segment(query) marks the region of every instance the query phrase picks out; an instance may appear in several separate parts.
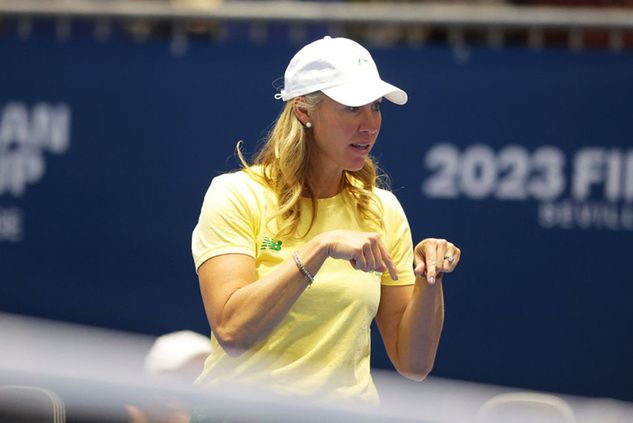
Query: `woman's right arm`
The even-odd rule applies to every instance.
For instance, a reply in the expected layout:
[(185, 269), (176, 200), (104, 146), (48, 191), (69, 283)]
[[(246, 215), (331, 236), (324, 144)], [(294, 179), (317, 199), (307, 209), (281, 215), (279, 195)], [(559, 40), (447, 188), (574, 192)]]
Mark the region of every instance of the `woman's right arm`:
[[(203, 263), (198, 270), (201, 292), (208, 320), (217, 340), (229, 355), (237, 356), (270, 334), (285, 316), (308, 285), (307, 281), (292, 258), (285, 261), (274, 271), (257, 280), (255, 258), (241, 254), (226, 254), (214, 257)], [(315, 237), (302, 246), (297, 252), (307, 271), (315, 276), (328, 257), (349, 260), (360, 270), (369, 271), (383, 271), (387, 269), (395, 278), (395, 268), (382, 243), (375, 234), (346, 231), (331, 231)]]
[[(308, 285), (307, 281), (292, 258), (284, 262), (273, 272), (257, 280), (255, 261), (253, 257), (242, 254), (226, 254), (214, 257), (203, 263), (198, 270), (200, 287), (207, 318), (217, 340), (229, 355), (237, 356), (271, 333), (287, 313)], [(316, 274), (327, 257), (327, 247), (316, 237), (307, 243), (297, 252), (307, 271), (312, 275)]]

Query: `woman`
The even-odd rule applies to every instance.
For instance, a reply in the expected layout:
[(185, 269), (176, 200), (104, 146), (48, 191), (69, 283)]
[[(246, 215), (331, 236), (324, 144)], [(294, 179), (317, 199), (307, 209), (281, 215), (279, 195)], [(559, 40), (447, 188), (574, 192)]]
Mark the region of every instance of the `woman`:
[(278, 392), (313, 395), (323, 398), (353, 398), (377, 402), (377, 394), (370, 375), (370, 323), (375, 318), (390, 359), (399, 373), (414, 380), (423, 380), (432, 368), (443, 322), (442, 275), (453, 271), (460, 259), (460, 250), (445, 239), (425, 239), (414, 247), (404, 212), (393, 194), (377, 187), (376, 166), (369, 154), (376, 141), (381, 125), (381, 102), (383, 98), (400, 105), (407, 102), (406, 92), (381, 80), (369, 51), (349, 39), (325, 37), (302, 48), (292, 59), (285, 73), (284, 88), (275, 96), (286, 104), (252, 166), (241, 157), (244, 169), (215, 178), (206, 194), (199, 221), (193, 233), (192, 248), (205, 308), (212, 331), (213, 350), (197, 383), (214, 386), (237, 382), (263, 384)]

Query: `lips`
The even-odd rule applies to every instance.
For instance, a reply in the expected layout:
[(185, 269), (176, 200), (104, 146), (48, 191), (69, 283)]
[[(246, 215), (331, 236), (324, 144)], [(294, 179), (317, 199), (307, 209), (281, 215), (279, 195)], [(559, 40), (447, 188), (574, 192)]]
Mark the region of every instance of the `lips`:
[(366, 150), (369, 148), (369, 144), (367, 143), (357, 143), (355, 144), (351, 144), (352, 147), (358, 149), (362, 150)]

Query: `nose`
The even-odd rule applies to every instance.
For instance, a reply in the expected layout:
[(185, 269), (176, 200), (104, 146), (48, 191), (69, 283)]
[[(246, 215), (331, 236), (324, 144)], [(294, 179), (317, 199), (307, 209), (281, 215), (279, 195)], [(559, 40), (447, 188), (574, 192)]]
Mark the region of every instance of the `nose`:
[(381, 114), (379, 110), (375, 110), (369, 105), (364, 107), (359, 126), (359, 131), (371, 135), (375, 135), (379, 132), (381, 124)]

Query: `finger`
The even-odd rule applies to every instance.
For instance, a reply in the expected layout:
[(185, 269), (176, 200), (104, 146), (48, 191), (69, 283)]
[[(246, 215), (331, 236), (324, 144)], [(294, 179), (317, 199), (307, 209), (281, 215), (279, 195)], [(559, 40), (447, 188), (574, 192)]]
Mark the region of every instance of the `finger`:
[(387, 268), (385, 261), (385, 256), (389, 256), (381, 241), (379, 237), (374, 237), (376, 238), (371, 238), (372, 246), (372, 251), (375, 261), (375, 266), (376, 266), (373, 270), (383, 273)]
[(417, 266), (415, 266), (414, 271), (415, 275), (421, 277), (425, 277), (426, 267), (424, 260), (420, 260)]
[(441, 273), (448, 269), (449, 264), (447, 259), (448, 243), (445, 239), (438, 239), (436, 243), (437, 265), (436, 273)]
[(354, 263), (354, 268), (357, 270), (366, 271), (367, 265), (366, 259), (365, 258), (361, 251), (359, 255), (351, 259), (350, 262), (353, 261)]
[[(381, 250), (382, 261), (389, 273), (392, 280), (396, 281), (398, 280), (397, 271), (396, 267), (391, 257), (387, 251), (385, 246), (380, 242), (379, 244), (380, 252)], [(384, 272), (384, 268), (382, 271)]]
[(417, 244), (414, 250), (414, 272), (416, 276), (423, 277), (426, 270), (426, 258), (423, 246), (423, 242)]
[(363, 247), (363, 255), (365, 259), (366, 267), (362, 269), (365, 271), (372, 271), (376, 270), (376, 259), (374, 256), (373, 250), (371, 244), (372, 243), (366, 243)]
[(451, 243), (447, 242), (446, 252), (443, 253), (443, 267), (442, 272), (448, 273), (452, 272), (455, 266), (456, 254), (456, 250), (455, 246)]
[(431, 284), (435, 284), (435, 279), (437, 272), (437, 247), (436, 243), (429, 243), (424, 246), (426, 268), (427, 268), (426, 276), (427, 281)]
[(446, 251), (443, 255), (443, 267), (442, 271), (446, 273), (451, 273), (454, 267), (453, 263), (455, 262), (455, 257), (453, 249), (449, 246)]
[[(447, 260), (450, 264), (449, 270), (446, 271), (451, 272), (455, 269), (455, 268), (459, 262), (461, 256), (461, 252), (459, 248), (455, 247), (452, 243), (449, 243), (449, 248), (447, 254)], [(452, 260), (448, 259), (452, 258)]]

